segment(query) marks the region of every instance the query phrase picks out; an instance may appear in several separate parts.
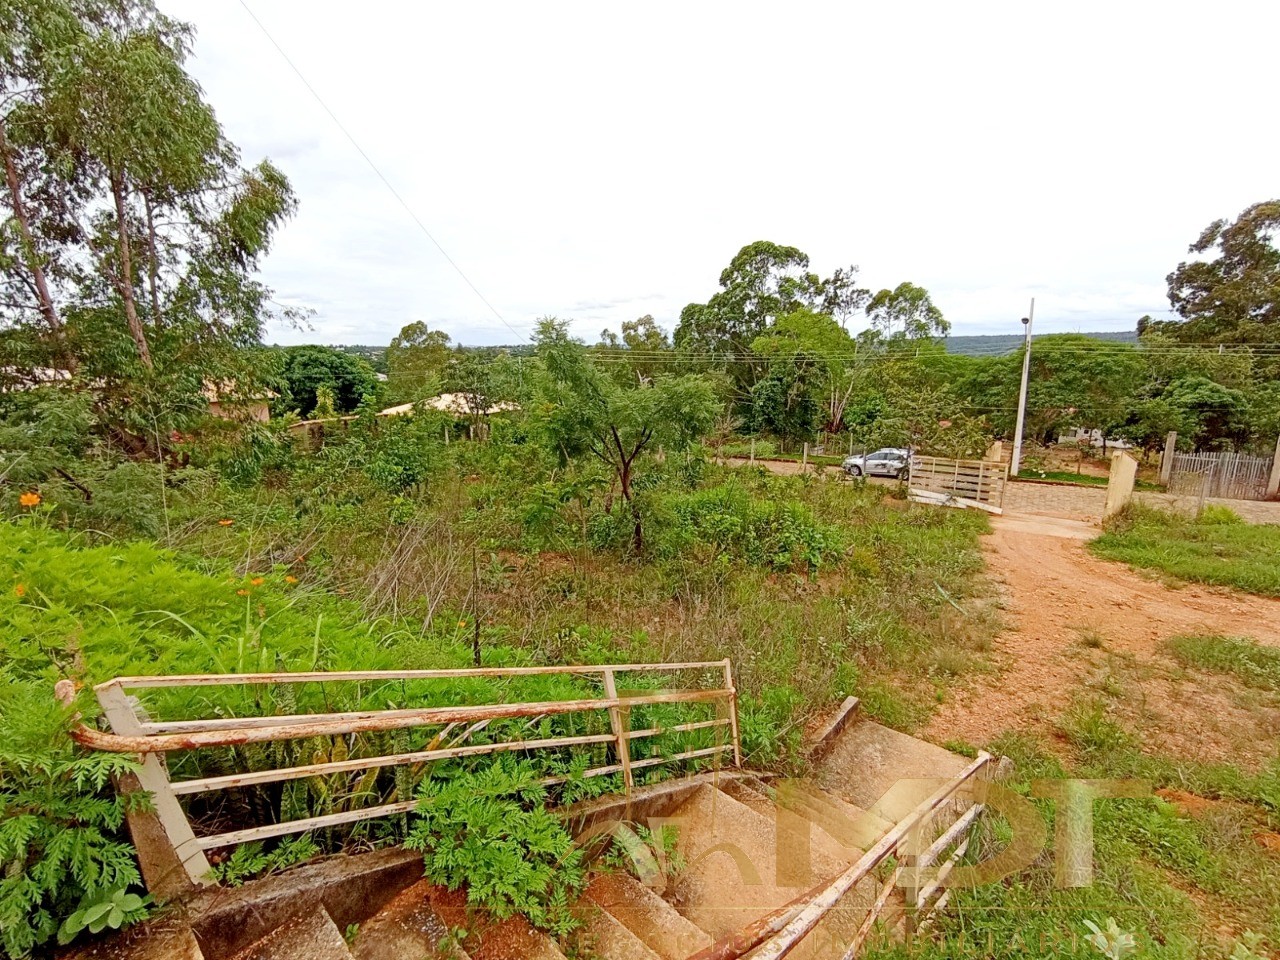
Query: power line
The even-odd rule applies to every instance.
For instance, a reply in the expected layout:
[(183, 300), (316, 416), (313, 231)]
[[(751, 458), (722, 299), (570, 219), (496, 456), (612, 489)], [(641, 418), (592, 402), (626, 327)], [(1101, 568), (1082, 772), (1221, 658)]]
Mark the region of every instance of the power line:
[(240, 4), (317, 102), (346, 137), (411, 218), (463, 280), (499, 321), (518, 336), (531, 339), (528, 334), (523, 334), (510, 324), (481, 292), (430, 231), (337, 116), (319, 94), (249, 6), (246, 0), (239, 0)]

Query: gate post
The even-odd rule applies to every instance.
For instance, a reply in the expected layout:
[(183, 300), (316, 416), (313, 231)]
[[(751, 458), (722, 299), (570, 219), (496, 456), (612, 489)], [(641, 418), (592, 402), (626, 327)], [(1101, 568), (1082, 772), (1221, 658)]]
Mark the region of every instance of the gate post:
[(1160, 471), (1160, 483), (1167, 487), (1170, 481), (1177, 439), (1177, 431), (1172, 431), (1168, 433), (1161, 460)]
[(1133, 493), (1138, 465), (1136, 460), (1123, 452), (1118, 452), (1113, 455), (1111, 465), (1103, 516), (1107, 517), (1117, 512), (1130, 501)]
[[(140, 766), (136, 773), (119, 777), (115, 786), (124, 795), (142, 793), (150, 797), (150, 810), (131, 802), (126, 813), (126, 821), (137, 855), (147, 890), (159, 899), (168, 899), (188, 892), (197, 886), (209, 884), (211, 867), (173, 791), (163, 761), (156, 753), (148, 753), (140, 757)], [(142, 735), (144, 730), (123, 689), (111, 683), (96, 690), (98, 701), (114, 733), (135, 736)]]
[(1278, 438), (1276, 448), (1266, 489), (1266, 497), (1271, 498), (1276, 497), (1280, 492), (1280, 438)]

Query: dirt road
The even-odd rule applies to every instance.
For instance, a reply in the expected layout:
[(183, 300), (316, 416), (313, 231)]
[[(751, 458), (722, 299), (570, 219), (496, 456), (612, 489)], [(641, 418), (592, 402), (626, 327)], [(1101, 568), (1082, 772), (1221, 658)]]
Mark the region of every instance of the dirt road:
[(1280, 601), (1195, 584), (1176, 588), (1090, 554), (1084, 542), (1098, 532), (1086, 524), (1044, 517), (994, 517), (992, 535), (983, 542), (989, 568), (1000, 586), (1007, 629), (994, 641), (995, 673), (980, 677), (940, 706), (924, 734), (938, 742), (959, 738), (979, 746), (1008, 729), (1029, 729), (1048, 734), (1076, 695), (1098, 696), (1152, 747), (1198, 759), (1234, 758), (1248, 763), (1265, 760), (1268, 745), (1280, 732), (1280, 711), (1226, 676), (1185, 670), (1164, 650), (1167, 639), (1180, 635), (1206, 634), (1250, 637), (1266, 645), (1280, 646)]

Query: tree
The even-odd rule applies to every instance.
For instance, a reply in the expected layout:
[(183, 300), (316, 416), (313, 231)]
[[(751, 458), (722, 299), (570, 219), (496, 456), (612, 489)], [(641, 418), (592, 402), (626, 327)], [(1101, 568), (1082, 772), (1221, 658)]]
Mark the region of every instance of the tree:
[(211, 385), (249, 390), (262, 377), (251, 348), (259, 346), (271, 293), (253, 277), (259, 260), (296, 203), (286, 177), (267, 161), (245, 170), (186, 68), (190, 27), (159, 14), (148, 0), (12, 0), (0, 6), (0, 142), (10, 220), (0, 235), (0, 325), (11, 333), (0, 345), (0, 365), (56, 366), (77, 373), (77, 385), (94, 393), (100, 423), (135, 450), (205, 415), (202, 393)]
[[(791, 385), (783, 396), (793, 393), (801, 384), (813, 394), (816, 405), (822, 410), (822, 424), (812, 423), (806, 418), (791, 421), (802, 432), (791, 436), (808, 438), (819, 424), (831, 433), (843, 429), (844, 411), (858, 384), (868, 352), (859, 350), (859, 345), (831, 315), (806, 308), (800, 308), (779, 318), (770, 331), (753, 341), (752, 350), (770, 361), (768, 380), (776, 384), (763, 394), (753, 391), (753, 406), (758, 423), (761, 417), (760, 398), (778, 396), (777, 384), (788, 380)], [(795, 374), (783, 374), (780, 369), (784, 363), (796, 368)]]
[(1225, 387), (1204, 377), (1194, 376), (1175, 381), (1164, 393), (1164, 399), (1182, 413), (1193, 444), (1198, 449), (1206, 449), (1241, 446), (1247, 443), (1249, 435), (1249, 404), (1244, 392)]
[(337, 414), (354, 412), (365, 398), (377, 396), (378, 383), (372, 371), (364, 361), (331, 347), (307, 345), (285, 348), (282, 377), (287, 390), (275, 403), (279, 411), (295, 410), (305, 418), (315, 412), (322, 391), (327, 391), (325, 398)]
[(650, 383), (623, 385), (594, 364), (584, 344), (568, 337), (566, 323), (550, 317), (540, 321), (536, 336), (537, 352), (543, 368), (536, 388), (535, 413), (551, 443), (563, 458), (592, 457), (609, 467), (633, 521), (632, 545), (638, 553), (644, 547), (641, 512), (635, 501), (635, 478), (641, 455), (660, 444), (674, 452), (692, 443), (711, 426), (720, 407), (710, 382), (698, 375), (659, 375)]
[(386, 360), (388, 372), (388, 388), (396, 400), (420, 401), (436, 392), (439, 379), (450, 358), (450, 337), (442, 330), (431, 330), (423, 321), (416, 321), (403, 327), (392, 340), (386, 351)]
[(629, 378), (641, 381), (651, 380), (659, 373), (669, 369), (670, 362), (675, 359), (670, 337), (656, 322), (650, 314), (634, 320), (624, 321), (621, 326), (621, 337), (609, 330), (602, 331), (600, 342), (595, 349), (603, 358), (617, 365), (619, 372)]
[(882, 289), (870, 300), (867, 310), (872, 328), (880, 339), (889, 341), (922, 340), (945, 336), (949, 333), (950, 325), (941, 312), (933, 303), (927, 290), (905, 281), (892, 290)]
[(1280, 200), (1270, 200), (1247, 207), (1232, 224), (1223, 218), (1210, 224), (1189, 248), (1190, 253), (1204, 255), (1217, 251), (1217, 257), (1180, 263), (1167, 277), (1169, 301), (1184, 322), (1164, 322), (1152, 325), (1184, 341), (1207, 343), (1272, 344), (1280, 342), (1280, 251), (1274, 241), (1280, 227)]

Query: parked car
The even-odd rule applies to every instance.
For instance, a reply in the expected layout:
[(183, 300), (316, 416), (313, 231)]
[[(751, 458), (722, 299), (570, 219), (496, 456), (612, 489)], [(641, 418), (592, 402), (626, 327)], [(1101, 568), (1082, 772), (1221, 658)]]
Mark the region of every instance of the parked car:
[(885, 476), (905, 479), (909, 473), (910, 451), (902, 448), (883, 448), (870, 454), (850, 456), (843, 461), (842, 467), (850, 476), (857, 477), (864, 475), (873, 476)]

